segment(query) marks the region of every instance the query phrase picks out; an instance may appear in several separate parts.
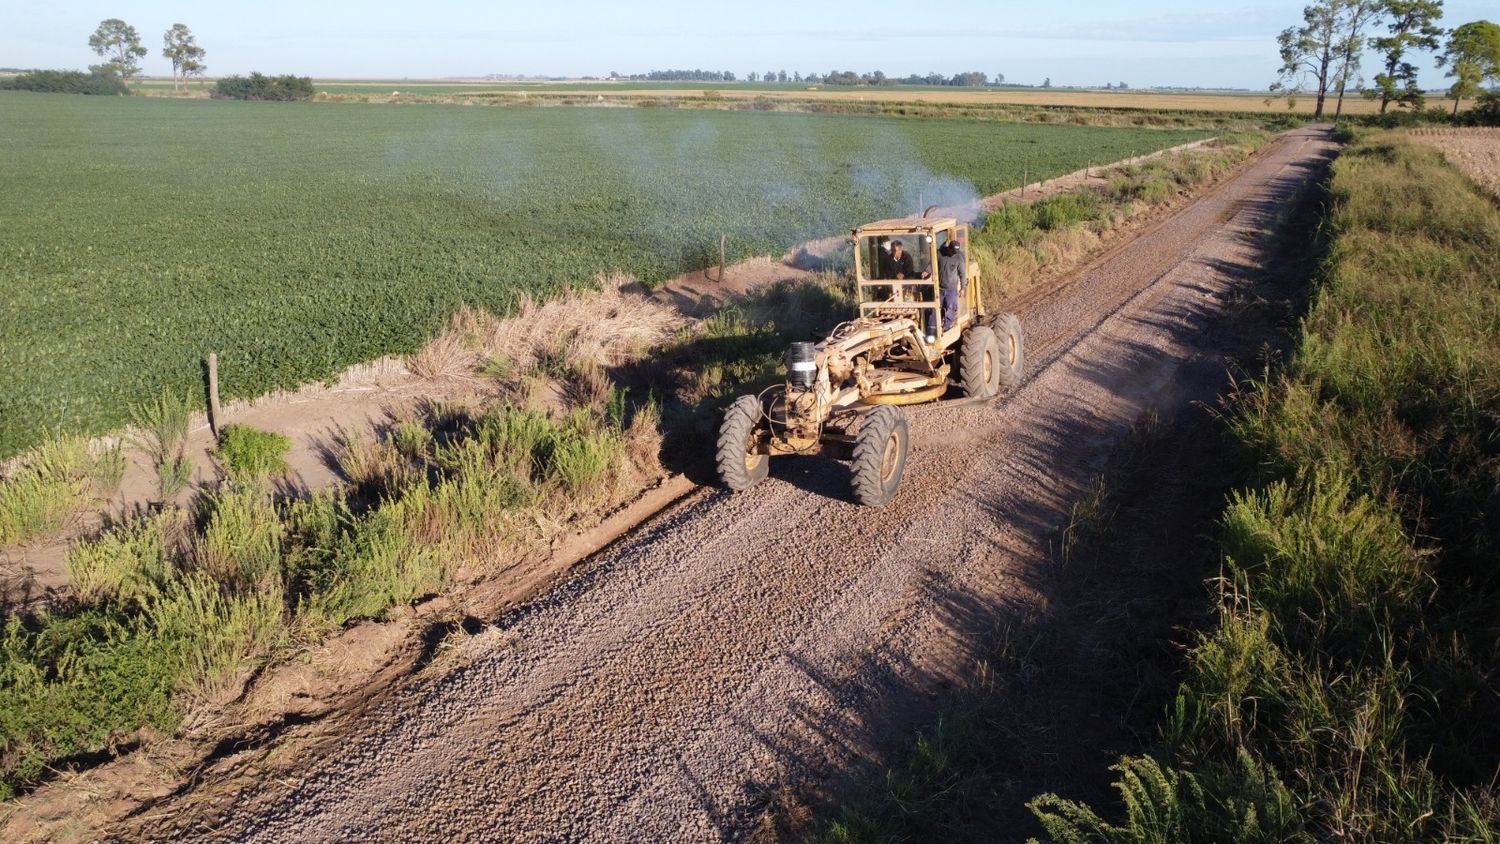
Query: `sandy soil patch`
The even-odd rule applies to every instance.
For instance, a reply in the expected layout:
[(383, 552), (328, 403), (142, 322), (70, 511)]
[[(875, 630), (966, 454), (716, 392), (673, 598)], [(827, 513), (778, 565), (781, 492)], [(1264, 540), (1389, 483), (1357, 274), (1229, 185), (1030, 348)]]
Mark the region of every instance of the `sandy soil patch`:
[(1494, 194), (1500, 197), (1500, 128), (1444, 128), (1414, 130), (1409, 134), (1417, 140), (1440, 150), (1448, 161)]

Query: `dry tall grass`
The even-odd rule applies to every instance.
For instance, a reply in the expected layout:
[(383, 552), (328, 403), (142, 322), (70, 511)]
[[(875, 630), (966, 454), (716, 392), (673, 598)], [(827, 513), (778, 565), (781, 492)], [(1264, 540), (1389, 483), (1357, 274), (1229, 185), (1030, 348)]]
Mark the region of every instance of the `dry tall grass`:
[(412, 373), (431, 378), (474, 377), (486, 370), (524, 373), (550, 361), (605, 368), (620, 365), (634, 356), (669, 339), (687, 320), (673, 308), (649, 299), (638, 283), (626, 276), (601, 277), (598, 290), (570, 290), (542, 303), (523, 294), (515, 314), (503, 318), (482, 310), (464, 307), (452, 317), (449, 328), (407, 359)]

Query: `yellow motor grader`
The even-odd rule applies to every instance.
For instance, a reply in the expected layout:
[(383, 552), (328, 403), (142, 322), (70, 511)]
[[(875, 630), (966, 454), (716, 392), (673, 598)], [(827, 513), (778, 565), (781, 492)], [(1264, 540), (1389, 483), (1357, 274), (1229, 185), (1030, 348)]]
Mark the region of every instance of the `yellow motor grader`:
[(949, 244), (968, 244), (968, 226), (950, 218), (910, 217), (873, 222), (852, 231), (859, 317), (836, 327), (824, 341), (792, 343), (786, 355), (786, 382), (756, 395), (740, 396), (726, 411), (717, 440), (716, 463), (721, 481), (734, 492), (749, 489), (767, 476), (771, 456), (816, 455), (851, 461), (853, 498), (863, 505), (880, 506), (891, 500), (903, 475), (909, 444), (908, 426), (901, 406), (938, 400), (954, 385), (968, 396), (985, 400), (1021, 382), (1025, 352), (1019, 321), (1011, 314), (988, 314), (981, 297), (978, 264), (967, 260), (967, 282), (960, 294), (956, 318), (944, 329), (938, 270), (939, 251)]

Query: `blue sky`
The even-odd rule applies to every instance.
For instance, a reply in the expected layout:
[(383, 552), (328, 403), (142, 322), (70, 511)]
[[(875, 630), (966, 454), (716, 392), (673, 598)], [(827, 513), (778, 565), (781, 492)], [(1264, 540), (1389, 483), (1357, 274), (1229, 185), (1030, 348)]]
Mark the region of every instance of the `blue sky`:
[[(1262, 89), (1275, 78), (1275, 33), (1299, 20), (1301, 2), (1246, 5), (1163, 1), (969, 4), (947, 19), (940, 4), (876, 1), (821, 4), (778, 0), (736, 4), (583, 2), (535, 4), (433, 0), (387, 4), (341, 0), (262, 0), (253, 3), (97, 2), (90, 0), (0, 0), (0, 66), (82, 68), (98, 59), (86, 47), (87, 36), (104, 17), (119, 17), (136, 26), (151, 54), (143, 64), (147, 73), (165, 75), (169, 65), (159, 56), (161, 35), (173, 22), (186, 22), (206, 49), (209, 75), (259, 71), (331, 77), (430, 78), (494, 73), (592, 75), (673, 67), (758, 71), (882, 70), (894, 74), (980, 70), (1017, 82), (1095, 85), (1123, 80), (1136, 87), (1171, 84)], [(1449, 1), (1444, 23), (1448, 26), (1496, 14), (1493, 3)], [(1442, 74), (1423, 58), (1425, 87), (1444, 86)]]

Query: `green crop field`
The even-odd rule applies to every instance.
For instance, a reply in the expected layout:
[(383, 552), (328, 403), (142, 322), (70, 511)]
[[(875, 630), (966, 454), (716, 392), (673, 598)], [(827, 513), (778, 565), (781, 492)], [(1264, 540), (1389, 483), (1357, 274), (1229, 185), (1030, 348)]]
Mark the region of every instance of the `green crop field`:
[(1024, 166), (1034, 179), (1202, 137), (1196, 132), (797, 114), (646, 109), (482, 108), (83, 97), (0, 92), (0, 249), (0, 456), (14, 454), (53, 430), (98, 433), (126, 421), (129, 405), (166, 388), (197, 390), (204, 354), (219, 351), (226, 394), (241, 397), (333, 375), (352, 363), (413, 349), (463, 303), (504, 311), (523, 292), (541, 296), (616, 269), (652, 282), (706, 264), (726, 232), (732, 257), (778, 252), (810, 236), (833, 234), (863, 220), (1016, 186)]

